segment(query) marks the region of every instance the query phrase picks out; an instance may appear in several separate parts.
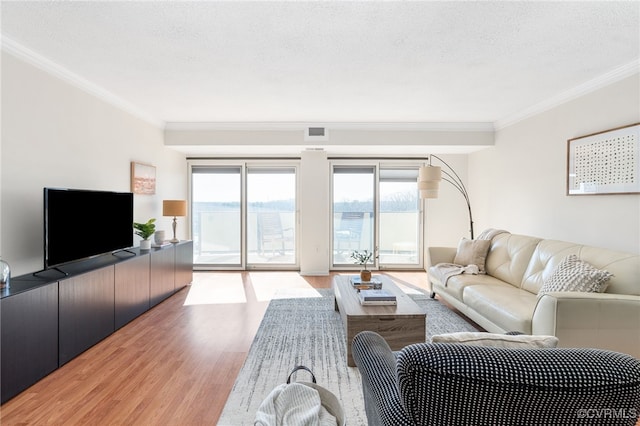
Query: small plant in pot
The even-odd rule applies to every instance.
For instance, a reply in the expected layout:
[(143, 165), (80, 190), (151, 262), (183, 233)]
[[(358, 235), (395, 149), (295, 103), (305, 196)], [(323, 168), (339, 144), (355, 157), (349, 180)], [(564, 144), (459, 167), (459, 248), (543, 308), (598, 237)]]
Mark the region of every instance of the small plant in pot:
[(145, 223), (138, 223), (134, 222), (133, 227), (135, 231), (135, 235), (139, 236), (143, 239), (140, 243), (140, 250), (149, 250), (151, 247), (151, 241), (148, 239), (155, 233), (155, 218), (151, 218)]
[(352, 252), (350, 256), (354, 261), (354, 263), (361, 265), (362, 269), (360, 275), (362, 282), (367, 282), (371, 281), (371, 272), (367, 268), (367, 264), (371, 262), (378, 257), (375, 253), (375, 251), (369, 251), (365, 249), (364, 251), (360, 251), (356, 250)]

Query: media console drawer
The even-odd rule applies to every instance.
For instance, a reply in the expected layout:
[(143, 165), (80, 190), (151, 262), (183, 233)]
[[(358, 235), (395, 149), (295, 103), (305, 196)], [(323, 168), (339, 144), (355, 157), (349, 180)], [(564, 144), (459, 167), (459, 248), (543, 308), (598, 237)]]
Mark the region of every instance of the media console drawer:
[(85, 350), (92, 346), (111, 334), (114, 330), (114, 266), (110, 266), (71, 278), (59, 281), (59, 366), (63, 365)]
[(1, 346), (2, 353), (0, 358), (1, 364), (0, 379), (1, 389), (1, 404), (58, 368), (58, 282), (50, 284), (0, 300)]

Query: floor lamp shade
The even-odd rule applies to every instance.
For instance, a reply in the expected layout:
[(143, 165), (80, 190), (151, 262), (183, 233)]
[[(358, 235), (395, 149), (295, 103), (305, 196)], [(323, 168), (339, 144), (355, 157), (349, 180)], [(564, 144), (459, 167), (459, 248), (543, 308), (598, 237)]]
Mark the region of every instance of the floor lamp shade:
[[(438, 156), (431, 154), (429, 158), (429, 164), (419, 168), (417, 183), (421, 199), (438, 197), (439, 184), (443, 180), (452, 185), (455, 189), (461, 193), (465, 200), (469, 214), (470, 232), (471, 239), (474, 240), (474, 230), (471, 206), (466, 188), (463, 182), (453, 168)], [(444, 172), (441, 166), (435, 166), (431, 165), (432, 158), (438, 161), (445, 167)]]
[(163, 216), (173, 216), (173, 224), (172, 222), (173, 236), (172, 243), (175, 243), (179, 241), (176, 236), (176, 232), (177, 216), (187, 216), (187, 200), (163, 200)]
[(441, 172), (441, 168), (437, 166), (426, 166), (419, 169), (418, 182), (418, 188), (420, 192), (420, 198), (437, 198), (440, 181), (442, 180)]

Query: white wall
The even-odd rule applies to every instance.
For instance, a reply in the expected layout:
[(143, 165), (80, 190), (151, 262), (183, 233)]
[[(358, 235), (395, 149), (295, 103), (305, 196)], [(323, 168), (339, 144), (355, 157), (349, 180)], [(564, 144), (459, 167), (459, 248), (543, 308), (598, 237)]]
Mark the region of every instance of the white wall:
[(299, 254), (301, 274), (306, 275), (327, 275), (330, 267), (330, 193), (329, 183), (330, 179), (330, 169), (325, 151), (302, 151), (301, 156), (301, 165), (299, 175), (299, 183), (300, 187), (299, 194), (300, 218), (299, 247)]
[[(170, 218), (161, 217), (162, 199), (187, 198), (186, 165), (184, 155), (164, 147), (163, 130), (129, 114), (3, 51), (2, 58), (2, 71), (1, 210), (0, 238), (3, 258), (11, 265), (14, 276), (38, 270), (43, 267), (43, 186), (87, 189), (123, 191), (130, 191), (130, 161), (137, 161), (155, 165), (157, 169), (157, 191), (155, 195), (134, 195), (134, 221), (145, 221), (152, 216), (158, 218), (158, 229), (165, 229), (170, 232)], [(179, 238), (187, 238), (187, 226), (178, 226)], [(87, 231), (87, 238), (97, 238), (95, 231)]]
[(634, 123), (640, 122), (640, 74), (630, 77), (497, 131), (495, 146), (470, 155), (469, 164), (470, 188), (479, 230), (490, 227), (505, 229), (514, 233), (557, 239), (636, 253), (640, 253), (640, 195), (566, 196), (567, 146), (568, 139)]

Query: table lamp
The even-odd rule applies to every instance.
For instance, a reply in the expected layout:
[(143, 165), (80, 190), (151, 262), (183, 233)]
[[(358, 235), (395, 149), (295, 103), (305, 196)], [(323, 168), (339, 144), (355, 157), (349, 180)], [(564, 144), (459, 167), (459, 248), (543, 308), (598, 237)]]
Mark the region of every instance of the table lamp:
[(171, 243), (176, 243), (180, 241), (176, 237), (176, 232), (177, 216), (186, 216), (187, 212), (187, 200), (163, 200), (163, 216), (173, 216), (173, 221), (172, 225), (173, 233), (173, 239), (170, 240)]

